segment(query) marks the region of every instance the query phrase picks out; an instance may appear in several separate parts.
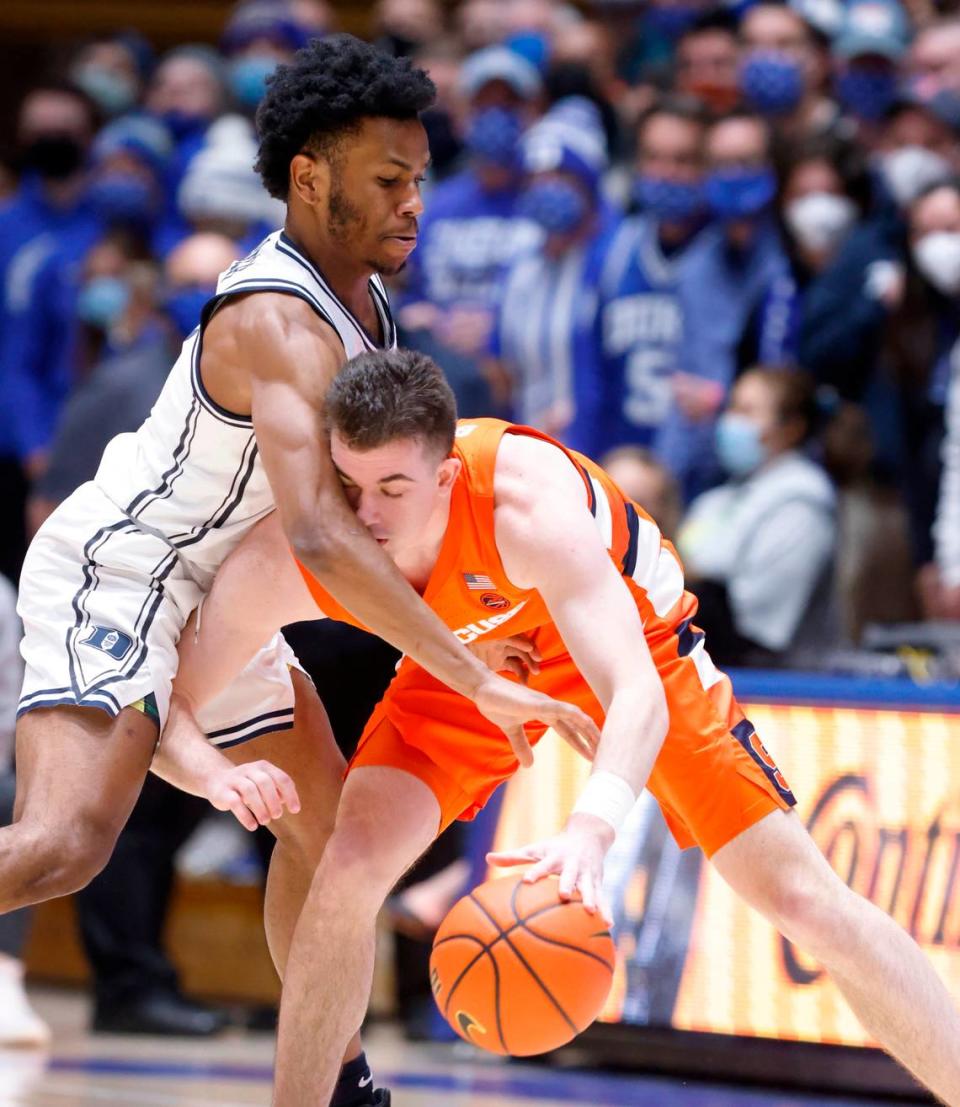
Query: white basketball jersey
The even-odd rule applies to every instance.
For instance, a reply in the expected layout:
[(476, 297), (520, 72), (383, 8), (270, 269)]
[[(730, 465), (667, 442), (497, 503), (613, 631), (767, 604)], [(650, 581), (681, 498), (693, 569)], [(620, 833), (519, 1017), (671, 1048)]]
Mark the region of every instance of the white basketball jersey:
[[(259, 455), (251, 418), (223, 410), (205, 391), (199, 370), (204, 324), (231, 295), (262, 291), (284, 292), (302, 298), (338, 333), (347, 359), (378, 346), (354, 315), (340, 301), (315, 265), (280, 231), (269, 235), (256, 249), (221, 274), (215, 297), (206, 305), (201, 326), (188, 336), (151, 414), (137, 432), (115, 436), (106, 449), (94, 481), (119, 509), (142, 529), (163, 538), (205, 585), (241, 536), (275, 505)], [(382, 281), (375, 275), (369, 283), (387, 349), (396, 346), (396, 333)]]

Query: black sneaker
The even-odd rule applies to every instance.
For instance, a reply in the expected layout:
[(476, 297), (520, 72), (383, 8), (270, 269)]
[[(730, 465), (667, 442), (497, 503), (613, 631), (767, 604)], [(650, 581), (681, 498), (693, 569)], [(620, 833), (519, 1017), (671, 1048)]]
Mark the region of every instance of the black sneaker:
[(390, 1107), (391, 1103), (391, 1094), (389, 1090), (384, 1088), (375, 1090), (374, 1101), (375, 1107)]

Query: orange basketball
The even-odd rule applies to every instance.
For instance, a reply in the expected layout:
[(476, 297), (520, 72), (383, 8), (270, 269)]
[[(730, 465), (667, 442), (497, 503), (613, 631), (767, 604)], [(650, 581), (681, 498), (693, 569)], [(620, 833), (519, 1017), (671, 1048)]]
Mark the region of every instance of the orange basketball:
[(469, 1042), (495, 1053), (522, 1056), (545, 1052), (565, 1044), (594, 1021), (602, 1009), (612, 982), (615, 952), (609, 929), (600, 914), (589, 915), (579, 900), (560, 901), (555, 877), (524, 885), (521, 877), (512, 876), (483, 883), (454, 905), (435, 936), (429, 977), (438, 1007), (457, 1033)]

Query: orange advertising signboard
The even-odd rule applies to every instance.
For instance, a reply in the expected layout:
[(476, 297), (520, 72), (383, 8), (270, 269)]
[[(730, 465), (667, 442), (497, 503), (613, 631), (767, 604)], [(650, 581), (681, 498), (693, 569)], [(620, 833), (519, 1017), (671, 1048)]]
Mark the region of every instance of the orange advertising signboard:
[[(934, 711), (747, 703), (745, 710), (790, 783), (798, 801), (797, 812), (837, 872), (851, 886), (893, 916), (916, 938), (955, 995), (960, 993), (960, 715)], [(606, 889), (615, 916), (619, 966), (605, 1018), (687, 1030), (852, 1045), (872, 1044), (816, 962), (781, 938), (765, 920), (739, 901), (696, 850), (681, 854), (670, 839), (653, 801), (644, 797), (608, 858)], [(547, 740), (538, 749), (536, 766), (510, 783), (496, 837), (499, 846), (537, 839), (560, 827), (589, 770), (559, 741)]]

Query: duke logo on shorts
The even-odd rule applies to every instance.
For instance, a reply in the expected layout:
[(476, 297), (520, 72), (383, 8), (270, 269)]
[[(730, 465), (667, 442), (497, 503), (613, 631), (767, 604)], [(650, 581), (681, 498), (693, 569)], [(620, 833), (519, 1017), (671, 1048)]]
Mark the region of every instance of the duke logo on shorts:
[(83, 644), (89, 645), (106, 653), (119, 661), (123, 659), (129, 651), (133, 644), (132, 638), (128, 635), (113, 628), (94, 626), (89, 636), (81, 640)]

